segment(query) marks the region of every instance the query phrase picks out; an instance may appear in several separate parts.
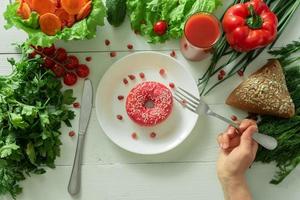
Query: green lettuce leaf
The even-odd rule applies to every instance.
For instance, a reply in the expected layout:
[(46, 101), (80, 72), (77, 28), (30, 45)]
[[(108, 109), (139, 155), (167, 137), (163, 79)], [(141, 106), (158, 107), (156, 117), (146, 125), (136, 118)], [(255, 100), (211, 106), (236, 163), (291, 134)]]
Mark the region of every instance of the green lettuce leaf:
[[(153, 43), (164, 42), (169, 39), (177, 39), (181, 37), (183, 32), (185, 22), (189, 16), (195, 13), (200, 12), (207, 12), (212, 13), (222, 3), (218, 0), (142, 0), (144, 1), (136, 0), (127, 0), (127, 7), (129, 15), (131, 22), (132, 29), (138, 32), (142, 35), (146, 37), (149, 43)], [(156, 35), (153, 30), (153, 24), (160, 20), (165, 20), (168, 24), (168, 29), (167, 33), (162, 36)]]
[(86, 18), (74, 24), (72, 27), (68, 28), (67, 27), (53, 36), (49, 36), (45, 34), (38, 28), (34, 23), (37, 17), (32, 15), (28, 20), (23, 20), (17, 13), (17, 11), (19, 4), (18, 2), (8, 5), (6, 10), (4, 14), (4, 18), (6, 19), (7, 23), (4, 27), (7, 29), (14, 26), (25, 31), (28, 35), (28, 38), (26, 42), (27, 45), (42, 46), (51, 46), (55, 41), (60, 40), (70, 41), (71, 40), (79, 40), (90, 39), (96, 36), (97, 26), (104, 26), (104, 19), (106, 15), (106, 8), (101, 0), (92, 0), (92, 4), (93, 6), (90, 15)]

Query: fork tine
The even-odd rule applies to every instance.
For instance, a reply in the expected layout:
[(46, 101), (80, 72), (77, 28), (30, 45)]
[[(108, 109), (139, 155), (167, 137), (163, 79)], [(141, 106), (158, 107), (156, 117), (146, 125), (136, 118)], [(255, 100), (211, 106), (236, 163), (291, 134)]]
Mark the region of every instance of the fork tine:
[(201, 101), (200, 98), (195, 97), (195, 96), (187, 91), (180, 87), (177, 88), (183, 92), (188, 95), (196, 101), (198, 102), (198, 105)]
[(178, 94), (177, 95), (184, 97), (184, 98), (193, 104), (194, 104), (197, 108), (200, 102), (193, 100), (194, 99), (189, 96), (191, 95), (187, 95), (182, 92), (178, 90), (177, 90), (174, 92)]
[(193, 108), (193, 109), (197, 110), (198, 106), (199, 105), (195, 105), (191, 102), (185, 99), (186, 98), (182, 96), (177, 93), (175, 93), (175, 97), (176, 96), (180, 99), (186, 102), (186, 104), (191, 105), (189, 106)]
[[(184, 105), (186, 108), (193, 112), (197, 114), (196, 110), (193, 108), (192, 108), (188, 103)], [(181, 102), (185, 99), (181, 99), (183, 98), (177, 96), (176, 94), (174, 97), (177, 102), (181, 104), (183, 103)]]

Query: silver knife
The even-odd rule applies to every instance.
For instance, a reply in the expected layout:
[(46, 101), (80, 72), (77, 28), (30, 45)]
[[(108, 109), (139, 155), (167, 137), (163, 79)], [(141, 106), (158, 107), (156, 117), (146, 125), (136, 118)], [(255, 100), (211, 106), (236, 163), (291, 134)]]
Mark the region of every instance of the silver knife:
[(83, 93), (81, 101), (81, 107), (79, 123), (79, 128), (77, 144), (75, 156), (71, 175), (69, 182), (68, 189), (69, 194), (74, 195), (78, 194), (80, 190), (81, 180), (81, 169), (82, 153), (82, 149), (83, 147), (85, 134), (88, 126), (89, 121), (92, 108), (93, 90), (91, 82), (88, 78), (84, 82), (84, 84)]

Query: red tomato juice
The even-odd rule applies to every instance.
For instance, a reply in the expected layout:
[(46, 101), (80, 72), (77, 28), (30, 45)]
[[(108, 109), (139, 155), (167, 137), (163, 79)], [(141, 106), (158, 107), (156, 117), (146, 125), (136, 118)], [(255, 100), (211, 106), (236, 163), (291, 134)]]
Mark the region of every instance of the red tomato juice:
[(186, 23), (184, 31), (186, 39), (193, 45), (199, 48), (209, 48), (214, 45), (220, 36), (221, 32), (220, 30), (219, 21), (212, 15), (204, 13), (200, 13), (194, 15), (190, 17)]

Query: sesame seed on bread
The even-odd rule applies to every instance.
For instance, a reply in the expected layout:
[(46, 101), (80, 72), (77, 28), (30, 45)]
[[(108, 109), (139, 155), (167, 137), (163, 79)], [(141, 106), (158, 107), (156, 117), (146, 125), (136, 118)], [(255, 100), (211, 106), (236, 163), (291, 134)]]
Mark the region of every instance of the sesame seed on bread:
[(226, 104), (249, 112), (264, 115), (271, 115), (286, 118), (290, 118), (294, 116), (295, 112), (295, 107), (293, 102), (290, 96), (286, 83), (284, 73), (280, 64), (278, 60), (274, 59), (270, 59), (267, 64), (257, 71), (251, 75), (250, 75), (248, 79), (241, 83), (229, 96), (226, 101)]

